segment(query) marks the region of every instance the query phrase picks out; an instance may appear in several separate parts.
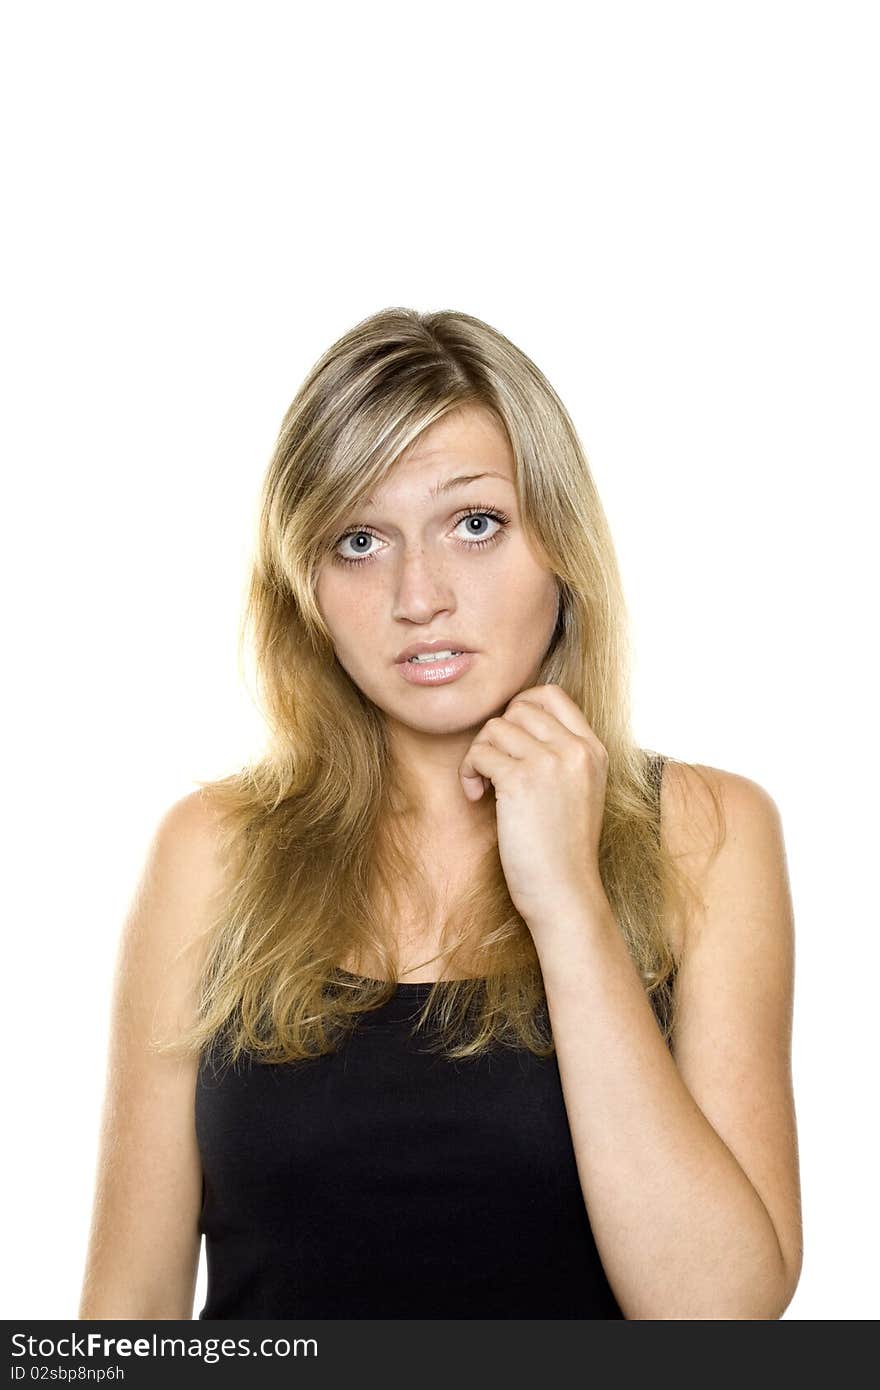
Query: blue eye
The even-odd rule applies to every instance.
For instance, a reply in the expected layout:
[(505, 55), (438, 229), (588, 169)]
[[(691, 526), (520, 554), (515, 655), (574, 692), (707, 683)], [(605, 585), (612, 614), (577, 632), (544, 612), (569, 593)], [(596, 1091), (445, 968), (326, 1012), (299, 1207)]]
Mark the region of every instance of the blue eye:
[[(474, 550), (495, 544), (503, 537), (505, 529), (510, 521), (510, 517), (498, 509), (489, 507), (474, 507), (456, 519), (455, 528), (472, 518), (488, 518), (498, 523), (498, 530), (487, 536), (480, 536), (467, 542), (456, 538), (456, 544), (466, 550)], [(334, 549), (333, 559), (335, 563), (350, 565), (361, 565), (372, 560), (377, 552), (362, 553), (361, 557), (344, 556)], [(374, 532), (367, 527), (359, 527), (345, 533), (335, 544), (338, 546), (355, 537), (375, 536)]]

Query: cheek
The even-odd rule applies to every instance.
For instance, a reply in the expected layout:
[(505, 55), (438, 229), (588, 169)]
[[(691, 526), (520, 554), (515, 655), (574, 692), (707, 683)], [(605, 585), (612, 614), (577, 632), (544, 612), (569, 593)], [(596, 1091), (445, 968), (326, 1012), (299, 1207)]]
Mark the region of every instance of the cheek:
[(545, 571), (525, 573), (521, 570), (512, 576), (499, 596), (500, 606), (508, 621), (521, 628), (538, 626), (541, 630), (546, 623), (555, 626), (559, 605), (559, 592), (555, 577), (548, 577)]
[(363, 636), (375, 626), (375, 605), (370, 602), (369, 594), (364, 591), (362, 585), (356, 593), (354, 586), (334, 582), (334, 575), (326, 575), (316, 587), (316, 601), (335, 646), (341, 650), (361, 647)]
[(339, 586), (335, 584), (332, 574), (320, 577), (315, 589), (316, 603), (334, 646), (337, 650), (345, 645), (347, 632), (351, 626), (350, 610), (351, 606), (345, 602), (344, 595)]

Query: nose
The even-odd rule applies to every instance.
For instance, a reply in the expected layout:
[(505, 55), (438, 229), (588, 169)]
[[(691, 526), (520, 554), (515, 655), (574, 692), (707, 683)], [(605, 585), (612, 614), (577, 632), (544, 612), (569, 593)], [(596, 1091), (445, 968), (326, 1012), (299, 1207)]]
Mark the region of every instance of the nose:
[(454, 595), (443, 562), (423, 547), (410, 549), (404, 554), (394, 592), (393, 615), (395, 619), (427, 622), (439, 611), (451, 611), (454, 607)]

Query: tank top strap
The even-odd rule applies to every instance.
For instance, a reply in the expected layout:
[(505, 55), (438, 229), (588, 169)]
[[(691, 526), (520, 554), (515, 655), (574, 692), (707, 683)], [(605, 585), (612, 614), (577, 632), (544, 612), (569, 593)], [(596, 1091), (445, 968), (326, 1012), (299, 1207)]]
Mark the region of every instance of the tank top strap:
[(651, 753), (648, 759), (648, 773), (649, 779), (654, 790), (657, 805), (659, 810), (663, 767), (667, 760), (665, 756), (659, 753)]

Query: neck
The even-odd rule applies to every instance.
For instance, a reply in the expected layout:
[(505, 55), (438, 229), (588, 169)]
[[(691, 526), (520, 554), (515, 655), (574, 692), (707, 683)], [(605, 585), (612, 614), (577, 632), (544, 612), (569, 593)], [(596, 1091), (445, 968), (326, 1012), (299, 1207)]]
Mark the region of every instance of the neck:
[(388, 746), (394, 769), (392, 804), (395, 813), (405, 817), (413, 825), (435, 834), (439, 828), (458, 830), (465, 834), (495, 825), (494, 790), (490, 787), (478, 801), (471, 801), (466, 797), (459, 775), (459, 768), (479, 728), (459, 730), (453, 733), (426, 733), (389, 720), (388, 731)]

